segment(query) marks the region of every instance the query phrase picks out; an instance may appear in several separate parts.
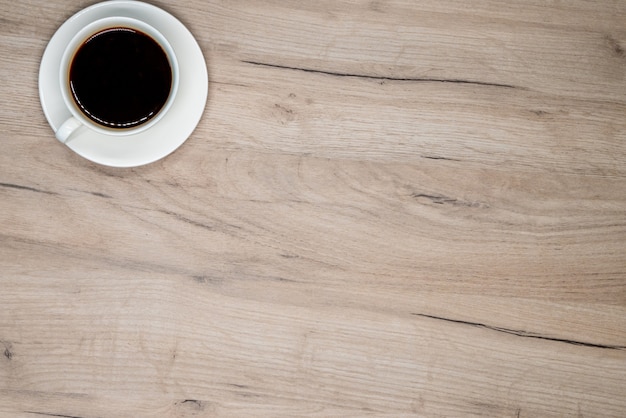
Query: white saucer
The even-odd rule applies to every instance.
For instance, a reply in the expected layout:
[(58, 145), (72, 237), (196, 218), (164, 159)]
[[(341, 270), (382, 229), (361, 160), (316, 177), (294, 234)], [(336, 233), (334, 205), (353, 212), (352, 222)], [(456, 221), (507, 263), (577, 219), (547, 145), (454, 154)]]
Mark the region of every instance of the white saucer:
[(89, 23), (102, 18), (117, 16), (129, 17), (144, 21), (162, 33), (174, 50), (179, 64), (180, 76), (178, 92), (170, 109), (157, 124), (145, 131), (133, 135), (118, 137), (98, 133), (86, 127), (80, 127), (73, 135), (67, 146), (75, 152), (87, 159), (100, 164), (117, 167), (132, 167), (147, 164), (163, 158), (178, 148), (191, 134), (200, 120), (206, 104), (208, 89), (208, 78), (206, 64), (201, 50), (193, 36), (182, 23), (173, 16), (159, 8), (142, 2), (129, 0), (114, 0), (96, 4), (80, 11), (66, 21), (57, 31), (51, 39), (43, 55), (39, 75), (39, 90), (41, 103), (48, 122), (55, 132), (71, 115), (63, 101), (59, 81), (60, 61), (67, 44), (78, 31)]

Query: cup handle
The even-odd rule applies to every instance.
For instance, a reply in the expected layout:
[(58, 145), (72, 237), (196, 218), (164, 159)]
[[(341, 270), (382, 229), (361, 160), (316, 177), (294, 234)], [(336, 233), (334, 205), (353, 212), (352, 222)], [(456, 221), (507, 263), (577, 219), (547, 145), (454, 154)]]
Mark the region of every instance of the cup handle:
[(55, 134), (56, 138), (61, 142), (65, 144), (71, 139), (70, 137), (74, 131), (82, 125), (77, 119), (73, 117), (69, 117), (57, 130)]

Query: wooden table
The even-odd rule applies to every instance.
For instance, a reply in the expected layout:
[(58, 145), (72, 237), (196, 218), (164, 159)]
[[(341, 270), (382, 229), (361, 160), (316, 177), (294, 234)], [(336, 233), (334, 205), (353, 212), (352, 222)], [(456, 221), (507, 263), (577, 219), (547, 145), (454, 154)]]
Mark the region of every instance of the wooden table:
[(113, 169), (89, 163), (55, 140), (40, 107), (37, 86), (38, 65), (47, 42), (63, 21), (92, 1), (2, 0), (0, 26), (0, 355), (0, 416), (5, 417), (381, 416), (626, 417), (626, 7), (625, 1), (294, 1), (189, 1), (154, 2), (180, 19), (196, 37), (206, 57), (210, 80), (208, 104), (197, 130), (179, 150), (159, 162), (134, 169)]

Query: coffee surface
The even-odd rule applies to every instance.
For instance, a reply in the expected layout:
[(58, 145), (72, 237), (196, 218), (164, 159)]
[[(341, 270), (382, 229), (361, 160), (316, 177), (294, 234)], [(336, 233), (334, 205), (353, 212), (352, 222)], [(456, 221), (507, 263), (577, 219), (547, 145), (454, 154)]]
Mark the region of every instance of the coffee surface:
[(74, 57), (70, 66), (69, 81), (72, 94), (77, 105), (88, 118), (103, 126), (119, 129), (136, 127), (148, 121), (158, 114), (167, 101), (172, 85), (172, 71), (166, 53), (156, 41), (143, 32), (130, 28), (117, 27), (104, 30), (93, 35), (80, 46)]

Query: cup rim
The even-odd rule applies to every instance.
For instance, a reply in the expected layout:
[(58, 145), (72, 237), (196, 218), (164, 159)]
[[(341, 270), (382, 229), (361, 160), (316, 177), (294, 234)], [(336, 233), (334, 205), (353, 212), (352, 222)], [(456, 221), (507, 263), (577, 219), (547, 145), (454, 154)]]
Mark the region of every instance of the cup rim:
[[(127, 136), (147, 130), (156, 124), (167, 112), (171, 107), (177, 94), (179, 82), (179, 74), (178, 61), (173, 48), (162, 33), (147, 23), (135, 18), (122, 16), (113, 16), (102, 18), (90, 23), (75, 34), (66, 46), (61, 59), (59, 71), (60, 88), (64, 103), (71, 115), (88, 128), (103, 134), (111, 136)], [(149, 35), (162, 47), (166, 54), (172, 70), (172, 83), (169, 95), (166, 102), (156, 115), (141, 125), (128, 128), (112, 128), (101, 125), (86, 117), (78, 107), (70, 91), (69, 80), (69, 71), (73, 58), (81, 45), (91, 36), (108, 28), (127, 27), (141, 31)]]

